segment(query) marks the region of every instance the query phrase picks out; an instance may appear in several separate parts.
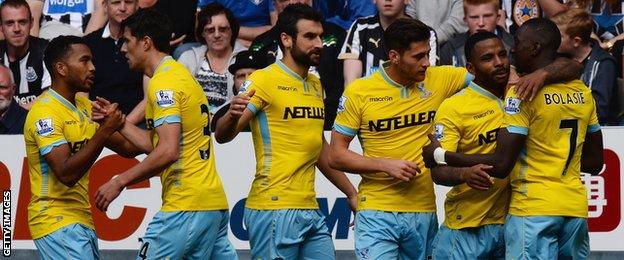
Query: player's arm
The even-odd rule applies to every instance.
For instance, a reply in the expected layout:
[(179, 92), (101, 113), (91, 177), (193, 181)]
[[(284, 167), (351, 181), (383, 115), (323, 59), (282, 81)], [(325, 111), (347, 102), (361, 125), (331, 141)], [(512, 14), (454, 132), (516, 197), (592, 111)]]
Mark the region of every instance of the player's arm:
[(330, 148), (323, 134), (323, 144), (320, 156), (317, 163), (317, 167), (330, 182), (346, 195), (350, 206), (353, 212), (357, 209), (357, 191), (344, 172), (334, 169), (329, 166)]
[(598, 175), (601, 171), (603, 167), (604, 163), (603, 152), (603, 143), (602, 132), (599, 130), (595, 132), (588, 131), (585, 137), (585, 143), (583, 144), (583, 148), (581, 156), (581, 171), (594, 175)]
[(103, 121), (103, 123), (96, 131), (89, 141), (80, 149), (72, 155), (70, 146), (66, 144), (54, 147), (50, 152), (44, 155), (45, 160), (54, 173), (56, 177), (60, 182), (69, 187), (73, 187), (84, 175), (91, 167), (101, 152), (107, 139), (123, 124), (124, 120), (123, 115), (120, 111), (116, 109), (116, 103), (113, 107), (114, 111)]
[(431, 169), (432, 177), (433, 181), (438, 185), (451, 186), (459, 185), (464, 183), (473, 188), (480, 190), (486, 190), (494, 184), (486, 170), (490, 170), (492, 166), (481, 164), (470, 167), (466, 167), (436, 166)]
[(117, 197), (124, 188), (150, 178), (161, 172), (179, 159), (179, 152), (180, 150), (179, 143), (181, 132), (181, 127), (180, 123), (165, 123), (155, 128), (159, 139), (158, 143), (151, 153), (140, 163), (131, 168), (117, 177), (112, 179), (98, 189), (96, 196), (96, 206), (103, 211), (107, 210), (109, 204)]
[(498, 133), (496, 150), (493, 154), (469, 155), (460, 153), (450, 152), (445, 154), (445, 159), (448, 164), (456, 166), (467, 167), (480, 164), (480, 163), (493, 166), (492, 168), (488, 170), (491, 176), (499, 178), (506, 178), (513, 168), (522, 148), (526, 140), (526, 135), (521, 134), (511, 133), (505, 128), (501, 128)]
[(145, 120), (145, 110), (147, 102), (147, 88), (150, 78), (144, 75), (143, 78), (143, 82), (142, 87), (144, 96), (143, 98), (127, 116), (126, 120), (131, 123), (136, 125), (137, 124), (142, 121)]
[(364, 174), (384, 172), (397, 179), (405, 181), (409, 181), (420, 172), (420, 170), (415, 162), (382, 158), (376, 158), (366, 157), (356, 153), (348, 149), (349, 145), (353, 138), (352, 136), (345, 135), (334, 130), (333, 130), (330, 144), (329, 163), (330, 167), (341, 171), (360, 174)]
[(355, 80), (361, 77), (363, 72), (362, 65), (362, 61), (361, 61), (357, 59), (345, 59), (343, 63), (343, 65), (344, 86), (348, 85)]
[(255, 89), (253, 89), (248, 92), (236, 95), (232, 100), (228, 111), (225, 115), (218, 119), (215, 134), (215, 140), (219, 143), (227, 143), (234, 139), (243, 128), (249, 124), (254, 115), (247, 107), (251, 99), (255, 93)]
[[(148, 132), (134, 125), (134, 123), (126, 121), (123, 126), (119, 131), (119, 133), (123, 139), (113, 136), (113, 140), (106, 146), (123, 156), (127, 155), (130, 156), (142, 153), (150, 153), (153, 148)], [(110, 107), (112, 104), (107, 100), (100, 97), (96, 97), (96, 101), (92, 101), (92, 121), (98, 122), (105, 118), (109, 113)], [(127, 140), (130, 143), (126, 143)]]
[(529, 74), (520, 77), (516, 85), (516, 95), (522, 100), (526, 100), (531, 101), (536, 96), (538, 91), (545, 85), (550, 84), (567, 82), (575, 79), (579, 79), (583, 70), (583, 65), (571, 59), (563, 57), (558, 57), (554, 62)]

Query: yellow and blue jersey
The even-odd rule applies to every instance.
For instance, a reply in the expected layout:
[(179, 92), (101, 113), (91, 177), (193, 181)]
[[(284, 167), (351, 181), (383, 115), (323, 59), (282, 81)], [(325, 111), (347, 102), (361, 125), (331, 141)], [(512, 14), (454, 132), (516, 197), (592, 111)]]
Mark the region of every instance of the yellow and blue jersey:
[[(444, 101), (440, 106), (436, 114), (435, 123), (435, 133), (442, 147), (449, 151), (470, 154), (481, 154), (495, 152), (498, 131), (503, 123), (503, 100), (471, 81), (470, 86)], [(445, 206), (445, 220), (444, 225), (452, 229), (475, 227), (491, 224), (503, 224), (509, 207), (510, 195), (509, 178), (494, 179), (494, 185), (486, 191), (475, 190), (464, 184), (454, 186), (446, 195)]]
[(72, 155), (82, 148), (96, 132), (98, 125), (90, 120), (91, 110), (91, 103), (85, 96), (75, 95), (75, 106), (51, 88), (46, 91), (36, 100), (27, 116), (24, 127), (24, 134), (31, 187), (31, 200), (28, 206), (28, 221), (32, 239), (38, 239), (70, 224), (79, 223), (89, 228), (94, 229), (88, 194), (89, 176), (89, 171), (72, 187), (68, 187), (59, 181), (46, 162), (44, 156), (51, 152), (53, 148), (62, 145), (69, 145)]
[(170, 57), (166, 57), (157, 68), (147, 87), (147, 94), (146, 119), (150, 135), (154, 146), (158, 144), (158, 136), (155, 129), (165, 123), (179, 123), (181, 127), (180, 146), (180, 156), (178, 160), (162, 172), (160, 176), (162, 185), (162, 211), (186, 211), (219, 210), (229, 209), (220, 178), (217, 173), (215, 163), (213, 146), (209, 128), (209, 116), (208, 103), (202, 89), (185, 67), (174, 60)]
[(323, 89), (318, 78), (310, 74), (304, 79), (278, 60), (273, 64), (264, 69), (255, 71), (242, 86), (241, 92), (256, 90), (247, 108), (255, 115), (250, 123), (253, 139), (256, 161), (256, 174), (246, 204), (247, 208), (259, 210), (284, 209), (318, 209), (315, 190), (315, 168), (323, 143), (322, 139), (324, 118)]
[(451, 96), (466, 86), (473, 78), (465, 69), (446, 66), (427, 68), (424, 82), (415, 82), (408, 86), (403, 86), (395, 82), (385, 73), (385, 66), (370, 76), (356, 80), (348, 86), (340, 100), (334, 130), (347, 136), (359, 136), (364, 157), (401, 159), (418, 163), (422, 173), (408, 182), (398, 180), (383, 172), (368, 174), (363, 174), (359, 187), (358, 210), (370, 209), (374, 210), (408, 212), (432, 212), (436, 210), (433, 184), (429, 169), (425, 169), (422, 157), (422, 147), (429, 142), (428, 135), (431, 131), (436, 111), (444, 99)]
[(578, 79), (564, 84), (554, 84), (543, 87), (532, 101), (522, 101), (517, 98), (513, 88), (508, 91), (505, 101), (505, 110), (504, 125), (510, 133), (526, 135), (526, 142), (510, 175), (512, 190), (510, 209), (510, 214), (518, 216), (565, 216), (586, 218), (588, 214), (587, 196), (586, 189), (580, 178), (580, 168), (581, 154), (586, 133), (600, 131), (596, 114), (595, 102), (591, 94), (591, 90)]

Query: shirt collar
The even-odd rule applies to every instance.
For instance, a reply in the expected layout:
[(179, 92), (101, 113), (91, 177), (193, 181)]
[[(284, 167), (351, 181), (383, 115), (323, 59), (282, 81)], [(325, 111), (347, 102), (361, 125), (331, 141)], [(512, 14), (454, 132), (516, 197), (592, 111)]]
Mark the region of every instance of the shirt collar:
[(111, 38), (110, 28), (109, 30), (110, 23), (107, 23), (105, 27), (104, 28), (102, 35), (102, 38)]

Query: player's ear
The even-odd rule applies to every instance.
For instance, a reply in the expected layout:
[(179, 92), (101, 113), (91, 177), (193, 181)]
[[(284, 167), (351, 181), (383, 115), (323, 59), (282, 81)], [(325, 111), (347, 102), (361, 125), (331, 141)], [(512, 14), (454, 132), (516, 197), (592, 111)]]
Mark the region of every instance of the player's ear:
[(400, 54), (395, 50), (390, 50), (388, 54), (389, 60), (392, 64), (398, 65), (400, 58)]
[(474, 66), (471, 62), (467, 61), (466, 64), (466, 68), (470, 74), (475, 75), (475, 70)]
[(59, 61), (60, 62), (55, 62), (53, 67), (57, 72), (60, 75), (64, 77), (68, 75), (67, 67), (64, 63)]

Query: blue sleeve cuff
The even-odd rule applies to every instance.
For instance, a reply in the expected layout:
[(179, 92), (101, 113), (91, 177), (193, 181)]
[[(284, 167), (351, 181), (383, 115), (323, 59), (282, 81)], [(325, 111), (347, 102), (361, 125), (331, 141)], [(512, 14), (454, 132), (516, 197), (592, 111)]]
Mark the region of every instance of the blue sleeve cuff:
[(344, 135), (351, 137), (354, 137), (357, 133), (358, 132), (356, 129), (352, 129), (348, 127), (343, 126), (336, 123), (333, 125), (333, 129), (337, 132)]
[(43, 157), (44, 156), (49, 153), (50, 153), (53, 148), (67, 143), (68, 142), (64, 139), (62, 139), (44, 147), (40, 148), (40, 153)]
[(507, 129), (509, 133), (525, 135), (525, 136), (528, 135), (528, 128), (524, 127), (517, 126), (513, 126), (509, 125), (511, 126), (507, 126)]
[(173, 123), (181, 123), (181, 119), (179, 115), (169, 115), (171, 116), (167, 116), (157, 119), (154, 123), (154, 127), (157, 127), (163, 124), (164, 123), (172, 124)]
[(255, 115), (258, 111), (257, 107), (253, 104), (252, 103), (248, 103), (247, 108), (248, 109)]
[(591, 133), (594, 133), (600, 130), (601, 130), (601, 126), (598, 124), (593, 124), (588, 126), (588, 130), (587, 131)]
[(474, 77), (475, 76), (468, 72), (467, 71), (464, 83), (464, 87), (465, 87), (469, 86), (472, 81), (473, 81)]

